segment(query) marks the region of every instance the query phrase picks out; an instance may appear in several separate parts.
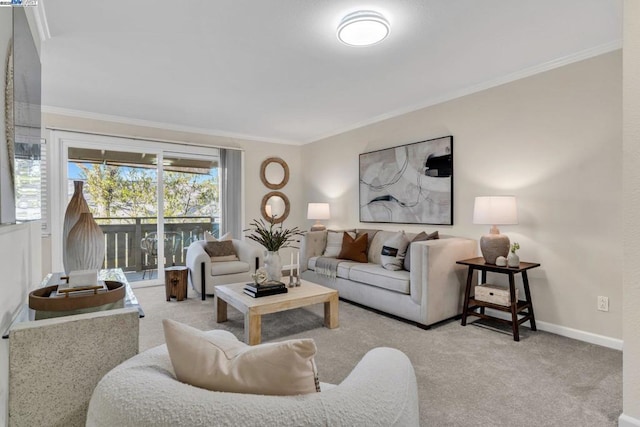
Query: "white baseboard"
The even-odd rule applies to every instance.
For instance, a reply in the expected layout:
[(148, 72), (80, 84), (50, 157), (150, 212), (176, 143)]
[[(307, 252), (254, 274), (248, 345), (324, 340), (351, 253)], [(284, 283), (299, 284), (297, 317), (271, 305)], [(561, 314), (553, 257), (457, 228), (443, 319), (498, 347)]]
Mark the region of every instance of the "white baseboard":
[[(537, 329), (574, 339), (602, 346), (613, 349), (622, 351), (623, 347), (623, 340), (609, 337), (575, 329), (554, 324), (542, 321), (536, 320)], [(487, 309), (487, 314), (504, 319), (510, 320), (511, 316), (508, 313), (495, 310)]]
[(629, 416), (624, 414), (621, 414), (619, 418), (619, 422), (618, 426), (621, 427), (640, 427), (640, 419), (637, 419)]

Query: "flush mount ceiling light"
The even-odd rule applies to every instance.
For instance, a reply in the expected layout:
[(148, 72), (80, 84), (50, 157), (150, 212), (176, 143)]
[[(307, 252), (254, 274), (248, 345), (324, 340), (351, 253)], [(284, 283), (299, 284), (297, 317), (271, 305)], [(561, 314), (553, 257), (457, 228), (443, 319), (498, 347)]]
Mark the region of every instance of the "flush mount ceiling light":
[(349, 14), (344, 17), (337, 28), (337, 36), (340, 41), (351, 46), (367, 46), (375, 44), (383, 40), (389, 35), (390, 29), (389, 23), (384, 16), (379, 13), (372, 11), (358, 11)]

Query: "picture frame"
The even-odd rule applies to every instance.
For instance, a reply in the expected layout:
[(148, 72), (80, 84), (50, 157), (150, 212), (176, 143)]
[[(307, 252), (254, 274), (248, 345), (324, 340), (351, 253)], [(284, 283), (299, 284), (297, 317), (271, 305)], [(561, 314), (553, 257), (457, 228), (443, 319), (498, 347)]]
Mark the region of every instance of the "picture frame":
[(359, 159), (359, 222), (441, 225), (453, 225), (453, 135), (441, 137), (360, 154)]

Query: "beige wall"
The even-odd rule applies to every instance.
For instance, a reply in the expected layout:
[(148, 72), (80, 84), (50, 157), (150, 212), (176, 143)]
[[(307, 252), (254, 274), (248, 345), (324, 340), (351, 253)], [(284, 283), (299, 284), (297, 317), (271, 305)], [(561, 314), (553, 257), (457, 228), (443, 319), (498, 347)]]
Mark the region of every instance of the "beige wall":
[[(304, 193), (308, 201), (329, 201), (332, 209), (331, 226), (373, 226), (358, 222), (358, 154), (370, 151), (447, 135), (454, 136), (454, 226), (378, 225), (382, 228), (415, 231), (424, 229), (479, 239), (489, 227), (471, 224), (474, 196), (510, 194), (518, 196), (519, 225), (501, 227), (502, 231), (521, 244), (520, 259), (541, 262), (542, 268), (530, 271), (530, 279), (537, 320), (617, 339), (622, 337), (622, 238), (621, 107), (622, 76), (621, 51), (616, 51), (351, 131), (303, 147)], [(595, 309), (598, 295), (610, 297), (610, 312), (600, 312)]]
[[(295, 146), (222, 137), (125, 124), (53, 114), (43, 114), (43, 123), (45, 127), (88, 132), (111, 135), (152, 139), (188, 142), (199, 144), (207, 144), (219, 147), (236, 148), (244, 150), (245, 168), (245, 229), (252, 218), (260, 218), (260, 204), (263, 196), (271, 190), (264, 186), (260, 179), (260, 166), (263, 160), (273, 156), (280, 157), (288, 163), (290, 170), (290, 178), (288, 183), (281, 191), (289, 197), (292, 202), (290, 216), (285, 222), (285, 227), (302, 226), (306, 221), (306, 211), (303, 212), (302, 205), (293, 202), (302, 200), (302, 185), (301, 150), (299, 146)], [(43, 269), (50, 268), (51, 250), (50, 239), (46, 238), (43, 242)], [(289, 256), (288, 250), (283, 250), (281, 254), (283, 261), (288, 264)]]
[(640, 3), (636, 0), (626, 0), (624, 4), (624, 67), (623, 72), (624, 80), (623, 114), (624, 118), (623, 133), (623, 158), (624, 240), (624, 262), (623, 285), (624, 306), (623, 325), (624, 352), (623, 357), (623, 415), (620, 421), (621, 426), (640, 425), (640, 309), (640, 243), (640, 227), (638, 217), (640, 210), (640, 42)]

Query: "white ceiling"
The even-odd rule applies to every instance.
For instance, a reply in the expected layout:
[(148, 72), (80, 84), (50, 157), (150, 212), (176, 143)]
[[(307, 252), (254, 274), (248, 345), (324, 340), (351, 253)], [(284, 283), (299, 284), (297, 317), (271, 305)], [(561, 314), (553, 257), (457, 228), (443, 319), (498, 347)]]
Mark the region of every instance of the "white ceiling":
[[(622, 0), (208, 0), (44, 0), (44, 5), (51, 38), (42, 44), (43, 78), (43, 104), (51, 111), (74, 110), (200, 129), (210, 133), (289, 143), (305, 143), (557, 65), (621, 47)], [(389, 38), (376, 46), (355, 48), (338, 42), (334, 32), (343, 15), (361, 9), (373, 9), (386, 15), (392, 26)]]

